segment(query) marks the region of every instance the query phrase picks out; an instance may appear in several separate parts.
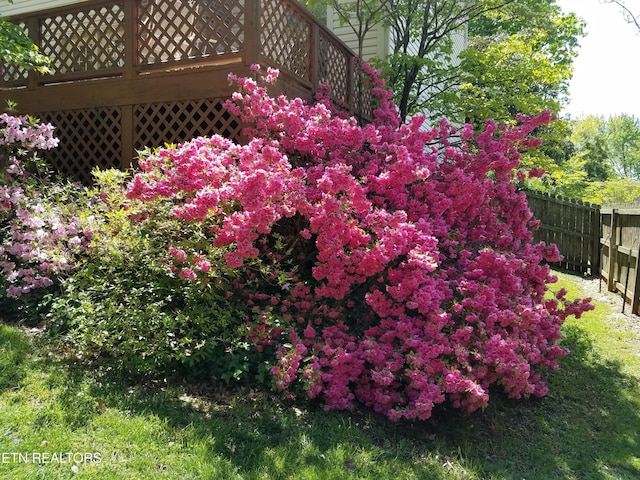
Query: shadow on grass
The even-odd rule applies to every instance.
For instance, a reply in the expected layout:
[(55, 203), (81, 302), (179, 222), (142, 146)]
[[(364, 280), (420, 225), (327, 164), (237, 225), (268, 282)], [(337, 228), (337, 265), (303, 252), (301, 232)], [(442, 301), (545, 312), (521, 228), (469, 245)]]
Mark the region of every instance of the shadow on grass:
[[(566, 407), (558, 412), (566, 423), (566, 433), (558, 428), (559, 445), (568, 445), (574, 451), (589, 452), (588, 456), (568, 457), (569, 463), (576, 471), (598, 467), (607, 474), (630, 478), (640, 478), (640, 378), (624, 373), (621, 362), (603, 358), (594, 352), (593, 344), (588, 334), (576, 326), (564, 328), (565, 343), (571, 350), (571, 354), (562, 361), (562, 369), (557, 372), (550, 386), (555, 392), (555, 403)], [(605, 478), (594, 474), (592, 478)], [(566, 405), (573, 405), (572, 409), (567, 409)], [(577, 442), (569, 442), (574, 437)]]
[(107, 377), (94, 378), (87, 386), (87, 376), (77, 372), (67, 377), (66, 393), (60, 397), (66, 411), (78, 411), (79, 416), (67, 419), (73, 427), (85, 426), (102, 413), (80, 398), (98, 399), (110, 408), (143, 417), (150, 415), (160, 418), (171, 432), (178, 432), (185, 453), (196, 447), (207, 451), (200, 461), (223, 458), (243, 478), (312, 478), (523, 479), (609, 479), (640, 478), (640, 389), (638, 379), (623, 374), (620, 365), (597, 356), (586, 332), (578, 327), (565, 327), (563, 344), (572, 350), (571, 355), (561, 360), (561, 369), (548, 375), (549, 395), (539, 401), (510, 401), (495, 393), (486, 412), (467, 415), (442, 407), (429, 422), (392, 422), (367, 413), (324, 412), (316, 405), (287, 404), (274, 395), (245, 388), (231, 389), (210, 386), (199, 390), (199, 395), (187, 395), (181, 386), (134, 387)]

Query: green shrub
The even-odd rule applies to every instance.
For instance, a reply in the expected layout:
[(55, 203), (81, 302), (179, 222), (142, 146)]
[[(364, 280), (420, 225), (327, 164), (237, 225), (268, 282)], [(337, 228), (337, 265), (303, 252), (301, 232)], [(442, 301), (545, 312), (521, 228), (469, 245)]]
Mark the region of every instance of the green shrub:
[(221, 291), (214, 288), (199, 288), (154, 267), (147, 248), (142, 247), (139, 251), (132, 251), (124, 263), (115, 255), (103, 258), (99, 263), (87, 263), (74, 275), (63, 282), (60, 296), (54, 299), (49, 317), (55, 333), (63, 335), (64, 341), (73, 347), (78, 357), (105, 358), (117, 359), (127, 371), (158, 372), (177, 361), (192, 365), (209, 358), (219, 342), (226, 342), (242, 334), (240, 319)]
[[(200, 225), (189, 228), (174, 221), (169, 213), (172, 204), (164, 201), (152, 202), (142, 207), (139, 203), (126, 200), (123, 186), (127, 179), (127, 174), (115, 170), (95, 171), (96, 185), (84, 193), (88, 208), (84, 220), (91, 225), (92, 241), (84, 260), (76, 272), (62, 281), (59, 294), (53, 299), (47, 319), (50, 333), (56, 336), (75, 357), (102, 360), (109, 359), (128, 372), (159, 373), (175, 367), (187, 367), (193, 372), (205, 372), (223, 379), (239, 378), (248, 371), (251, 364), (238, 355), (245, 343), (246, 330), (244, 314), (228, 299), (229, 283), (235, 278), (221, 262), (220, 268), (213, 268), (208, 272), (207, 283), (193, 282), (181, 278), (167, 257), (167, 243), (174, 239), (190, 238), (196, 250), (199, 246), (199, 236), (203, 239), (202, 248), (211, 248), (200, 231)], [(144, 216), (145, 222), (137, 222)]]

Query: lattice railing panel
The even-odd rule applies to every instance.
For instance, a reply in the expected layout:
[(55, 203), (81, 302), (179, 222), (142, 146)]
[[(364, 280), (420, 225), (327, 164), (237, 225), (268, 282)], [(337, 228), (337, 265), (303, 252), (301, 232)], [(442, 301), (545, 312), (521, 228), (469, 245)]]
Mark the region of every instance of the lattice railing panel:
[(92, 182), (91, 172), (94, 167), (107, 168), (119, 168), (123, 153), (121, 144), (122, 114), (120, 108), (104, 108), (100, 109), (63, 111), (43, 113), (37, 115), (44, 122), (49, 122), (56, 127), (54, 133), (60, 141), (58, 147), (46, 152), (46, 156), (57, 170), (87, 184)]
[[(13, 64), (3, 64), (2, 67), (2, 81), (5, 83), (15, 85), (25, 85), (28, 77), (28, 70), (17, 65)], [(28, 28), (24, 22), (17, 23), (23, 30), (28, 37), (29, 32)]]
[(43, 54), (51, 58), (53, 71), (58, 75), (76, 72), (85, 72), (116, 68), (124, 66), (124, 48), (125, 42), (123, 1), (116, 4), (76, 11), (71, 13), (57, 15), (46, 18), (41, 21), (41, 50)]
[(28, 76), (28, 71), (18, 65), (6, 64), (2, 68), (2, 78), (3, 82), (13, 84), (19, 84), (23, 85), (26, 83)]
[(357, 66), (354, 70), (352, 101), (354, 112), (363, 117), (371, 119), (373, 115), (373, 111), (377, 106), (377, 101), (371, 91), (371, 86), (369, 83), (367, 75), (363, 73)]
[(333, 98), (338, 101), (345, 102), (348, 100), (348, 92), (349, 84), (348, 80), (349, 72), (348, 64), (350, 58), (328, 38), (321, 36), (320, 40), (319, 65), (319, 82), (328, 84), (331, 88)]
[(144, 65), (208, 57), (212, 55), (235, 54), (243, 50), (244, 40), (244, 0), (137, 0), (138, 10), (138, 64)]
[(134, 107), (134, 148), (139, 149), (146, 147), (156, 147), (161, 146), (165, 143), (178, 143), (186, 141), (198, 136), (210, 136), (216, 134), (235, 140), (240, 139), (241, 125), (237, 118), (225, 109), (223, 99), (215, 99), (213, 100), (195, 100), (183, 102), (163, 103), (138, 105)]
[(261, 2), (261, 34), (260, 38), (262, 55), (274, 61), (278, 66), (286, 69), (305, 79), (310, 79), (310, 61), (311, 27), (310, 21), (298, 11), (291, 6), (281, 0), (266, 0)]

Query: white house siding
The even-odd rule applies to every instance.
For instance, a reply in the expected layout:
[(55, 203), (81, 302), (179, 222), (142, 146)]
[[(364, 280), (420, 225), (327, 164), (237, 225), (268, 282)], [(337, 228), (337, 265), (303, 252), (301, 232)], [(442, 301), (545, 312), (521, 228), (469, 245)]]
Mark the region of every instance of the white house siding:
[(467, 26), (465, 25), (453, 33), (452, 32), (453, 48), (453, 53), (452, 58), (454, 65), (458, 65), (460, 63), (459, 58), (460, 53), (467, 48), (469, 44), (468, 39), (468, 33)]
[[(468, 47), (468, 38), (466, 24), (450, 34), (453, 42), (452, 60), (454, 65), (459, 64), (459, 54)], [(408, 54), (417, 55), (418, 47), (418, 41), (416, 38), (415, 42), (408, 45)], [(393, 42), (391, 39), (388, 44), (388, 49), (384, 52), (385, 54), (390, 53), (393, 49)]]
[(7, 17), (21, 15), (33, 12), (51, 9), (53, 8), (86, 2), (86, 0), (14, 0), (12, 5), (4, 1), (0, 2), (0, 15)]
[[(388, 31), (381, 25), (375, 25), (367, 34), (364, 39), (362, 56), (365, 61), (371, 60), (373, 58), (384, 58), (388, 53)], [(327, 27), (331, 30), (354, 52), (358, 53), (358, 40), (356, 35), (351, 26), (342, 23), (339, 16), (332, 7), (327, 7)]]

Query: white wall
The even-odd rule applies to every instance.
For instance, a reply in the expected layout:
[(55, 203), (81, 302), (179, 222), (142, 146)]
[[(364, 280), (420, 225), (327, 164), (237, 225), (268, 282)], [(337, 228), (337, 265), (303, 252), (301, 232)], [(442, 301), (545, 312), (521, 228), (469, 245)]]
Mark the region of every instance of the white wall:
[[(388, 33), (382, 25), (376, 25), (366, 34), (363, 44), (363, 51), (362, 56), (365, 62), (375, 57), (382, 58), (388, 53)], [(349, 24), (343, 24), (339, 16), (332, 7), (327, 7), (327, 27), (332, 31), (353, 51), (358, 54), (358, 38)]]
[(21, 15), (37, 11), (47, 10), (53, 8), (64, 6), (72, 4), (82, 3), (87, 0), (13, 0), (13, 4), (9, 4), (4, 0), (0, 0), (0, 15), (8, 17), (10, 16)]

